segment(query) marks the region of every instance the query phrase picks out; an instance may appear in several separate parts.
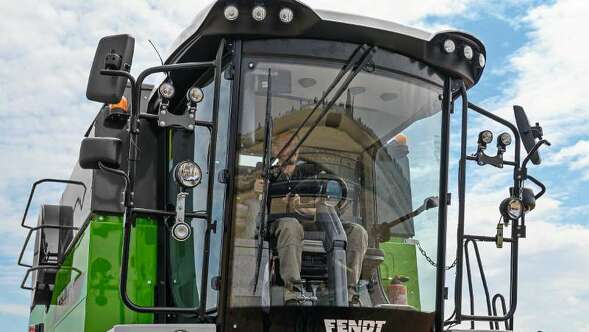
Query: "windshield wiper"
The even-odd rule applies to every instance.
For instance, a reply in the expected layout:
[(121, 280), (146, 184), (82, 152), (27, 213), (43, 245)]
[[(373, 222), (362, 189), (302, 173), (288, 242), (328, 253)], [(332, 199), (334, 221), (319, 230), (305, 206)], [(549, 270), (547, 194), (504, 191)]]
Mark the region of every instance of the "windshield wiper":
[(314, 107), (279, 152), (276, 157), (281, 155), (293, 142), (295, 138), (305, 126), (309, 120), (319, 107), (320, 105), (324, 104), (326, 98), (335, 88), (346, 73), (348, 75), (324, 108), (317, 119), (311, 125), (309, 129), (299, 141), (287, 158), (278, 165), (279, 172), (276, 178), (282, 173), (281, 166), (285, 164), (289, 161), (304, 142), (348, 87), (356, 76), (365, 66), (369, 62), (376, 51), (376, 46), (368, 47), (365, 43), (355, 52), (331, 83), (328, 88)]
[(258, 239), (257, 254), (255, 274), (254, 285), (254, 294), (256, 292), (260, 270), (264, 240), (266, 239), (267, 225), (268, 193), (269, 191), (269, 177), (272, 154), (271, 156), (272, 146), (272, 131), (273, 123), (271, 113), (271, 68), (268, 69), (267, 84), (266, 109), (265, 120), (264, 143), (262, 174), (262, 177), (264, 181), (264, 186), (258, 214), (258, 222), (259, 226)]

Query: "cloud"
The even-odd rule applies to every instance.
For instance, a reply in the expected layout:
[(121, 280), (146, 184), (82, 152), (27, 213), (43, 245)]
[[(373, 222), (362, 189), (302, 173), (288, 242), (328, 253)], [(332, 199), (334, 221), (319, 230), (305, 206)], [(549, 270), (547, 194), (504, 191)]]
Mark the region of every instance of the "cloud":
[(589, 84), (589, 64), (585, 56), (589, 50), (584, 33), (586, 25), (586, 18), (589, 13), (589, 1), (561, 0), (552, 4), (542, 5), (532, 9), (522, 20), (528, 27), (529, 31), (528, 35), (529, 41), (511, 57), (510, 68), (514, 76), (509, 78), (514, 82), (508, 85), (504, 92), (508, 98), (503, 99), (503, 113), (511, 113), (510, 108), (512, 104), (524, 105), (527, 110), (531, 121), (540, 121), (544, 127), (546, 136), (559, 145), (568, 143), (578, 135), (583, 135), (589, 123), (589, 101), (586, 97), (586, 91)]
[(29, 308), (27, 305), (15, 304), (0, 304), (0, 314), (2, 315), (6, 315), (24, 317), (28, 317), (29, 313)]
[(463, 14), (473, 1), (468, 0), (464, 1), (454, 0), (424, 0), (420, 1), (404, 2), (384, 0), (376, 0), (364, 3), (360, 3), (354, 0), (339, 0), (335, 6), (333, 1), (329, 0), (302, 0), (312, 8), (329, 10), (333, 10), (381, 19), (416, 26), (426, 26), (425, 21), (426, 17), (442, 17)]
[(553, 154), (549, 160), (549, 164), (552, 166), (558, 166), (564, 164), (568, 166), (569, 170), (574, 171), (579, 171), (581, 174), (580, 178), (584, 180), (589, 180), (589, 141), (585, 140), (581, 140), (571, 145), (565, 147)]

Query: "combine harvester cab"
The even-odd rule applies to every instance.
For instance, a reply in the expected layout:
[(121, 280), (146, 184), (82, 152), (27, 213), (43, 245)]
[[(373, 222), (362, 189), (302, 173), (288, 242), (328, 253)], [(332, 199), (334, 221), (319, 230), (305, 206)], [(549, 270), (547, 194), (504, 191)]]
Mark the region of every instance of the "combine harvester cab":
[[(487, 60), (484, 45), (471, 35), (453, 30), (432, 34), (386, 21), (313, 9), (297, 1), (217, 1), (204, 10), (180, 36), (164, 65), (146, 69), (134, 78), (130, 73), (135, 39), (127, 35), (108, 36), (100, 40), (88, 80), (86, 97), (103, 105), (81, 143), (79, 160), (69, 180), (45, 179), (34, 184), (21, 225), (30, 231), (18, 262), (28, 269), (21, 287), (32, 290), (30, 331), (188, 331), (303, 331), (420, 332), (443, 331), (465, 322), (486, 322), (491, 330), (512, 330), (517, 300), (518, 241), (525, 236), (525, 217), (546, 188), (526, 171), (528, 163), (540, 164), (538, 148), (545, 143), (540, 125), (531, 127), (522, 108), (514, 106), (517, 126), (467, 101), (467, 91), (479, 81)], [(465, 234), (465, 200), (466, 164), (472, 161), (481, 166), (513, 167), (513, 183), (497, 213), (500, 223), (489, 226), (492, 235)], [(448, 190), (450, 120), (462, 115), (457, 203), (459, 207), (456, 261), (447, 265), (447, 213), (451, 200)], [(489, 293), (476, 243), (491, 241), (511, 254), (509, 298)], [(463, 309), (463, 282), (473, 289), (467, 250), (471, 242), (478, 260), (488, 309), (485, 314), (475, 313), (472, 291), (469, 312)], [(59, 206), (42, 206), (37, 226), (24, 223), (37, 185), (47, 182), (66, 183)], [(495, 154), (486, 153), (494, 134), (487, 129), (479, 133), (476, 144), (467, 142), (469, 112), (507, 129), (497, 137)], [(456, 268), (454, 314), (444, 316), (447, 293), (446, 271)], [(34, 237), (33, 264), (23, 263), (23, 254)], [(143, 83), (152, 74), (164, 74), (164, 79), (154, 87)], [(528, 180), (541, 188), (535, 192), (523, 185)]]

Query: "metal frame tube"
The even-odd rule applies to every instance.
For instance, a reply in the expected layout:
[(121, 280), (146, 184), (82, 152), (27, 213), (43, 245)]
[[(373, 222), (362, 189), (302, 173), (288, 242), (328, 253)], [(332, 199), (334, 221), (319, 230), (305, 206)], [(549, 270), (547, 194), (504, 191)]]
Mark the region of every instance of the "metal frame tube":
[(440, 167), (440, 174), (438, 218), (438, 234), (437, 263), (436, 286), (435, 328), (435, 332), (439, 332), (443, 331), (444, 319), (444, 302), (446, 295), (445, 277), (446, 249), (447, 216), (448, 196), (448, 180), (449, 158), (450, 132), (450, 119), (452, 107), (452, 79), (447, 77), (443, 88), (442, 111)]
[[(214, 156), (210, 157), (209, 174), (209, 193), (207, 199), (207, 212), (203, 214), (195, 212), (186, 214), (187, 216), (207, 220), (207, 230), (205, 236), (203, 267), (203, 276), (199, 307), (188, 308), (170, 307), (148, 307), (135, 304), (129, 297), (127, 291), (127, 285), (129, 250), (131, 235), (135, 214), (154, 215), (167, 215), (168, 211), (163, 211), (135, 208), (133, 200), (134, 181), (136, 172), (138, 128), (141, 116), (140, 111), (140, 92), (138, 88), (147, 77), (153, 73), (178, 71), (210, 67), (215, 67), (215, 99), (213, 107), (213, 115), (216, 120), (219, 106), (218, 102), (220, 82), (222, 54), (225, 43), (223, 39), (220, 43), (215, 61), (203, 62), (194, 62), (157, 66), (144, 70), (135, 81), (131, 75), (125, 72), (112, 74), (128, 77), (131, 82), (131, 86), (133, 98), (132, 103), (132, 110), (130, 118), (129, 139), (131, 143), (129, 147), (128, 167), (127, 174), (129, 182), (127, 188), (125, 198), (125, 210), (123, 218), (124, 232), (123, 237), (121, 269), (119, 287), (120, 294), (124, 304), (133, 311), (145, 313), (197, 313), (201, 319), (206, 320), (206, 300), (208, 273), (208, 246), (210, 242), (210, 231), (214, 229), (214, 225), (211, 220), (210, 208), (212, 207), (212, 187), (215, 181), (214, 162)], [(213, 122), (205, 124), (212, 132), (211, 148), (214, 154), (216, 143), (217, 122)], [(147, 115), (142, 117), (149, 118)]]
[[(462, 99), (462, 122), (461, 145), (461, 153), (459, 165), (459, 217), (457, 231), (457, 266), (455, 286), (455, 322), (459, 324), (462, 320), (483, 321), (506, 321), (512, 319), (516, 309), (517, 305), (518, 248), (519, 228), (520, 224), (516, 221), (513, 222), (511, 232), (512, 236), (511, 240), (505, 242), (511, 242), (510, 261), (510, 303), (509, 310), (502, 316), (492, 316), (466, 315), (462, 314), (462, 287), (463, 265), (463, 245), (465, 237), (464, 231), (465, 203), (466, 161), (470, 159), (466, 154), (468, 111), (469, 109), (505, 126), (511, 130), (514, 136), (515, 146), (515, 153), (513, 165), (514, 192), (518, 194), (520, 193), (522, 178), (520, 164), (521, 141), (518, 129), (508, 121), (487, 111), (480, 107), (469, 102), (467, 96), (466, 88), (463, 82), (459, 93)], [(472, 240), (477, 240), (475, 236), (469, 235)], [(525, 217), (522, 216), (521, 223), (525, 222)]]

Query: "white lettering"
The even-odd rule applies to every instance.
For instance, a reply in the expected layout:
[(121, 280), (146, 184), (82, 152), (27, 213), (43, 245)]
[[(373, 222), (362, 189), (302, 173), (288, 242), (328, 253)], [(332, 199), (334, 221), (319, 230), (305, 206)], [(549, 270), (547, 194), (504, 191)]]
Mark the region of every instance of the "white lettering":
[(375, 327), (375, 323), (374, 321), (364, 320), (363, 323), (363, 327), (362, 332), (374, 332)]
[(381, 332), (382, 328), (386, 323), (386, 321), (376, 321), (376, 331), (374, 332)]
[(348, 322), (348, 326), (349, 332), (362, 332), (362, 320), (357, 321), (357, 323), (355, 320), (351, 320)]
[(335, 320), (331, 319), (324, 319), (324, 323), (326, 332), (333, 332), (333, 330), (335, 327)]
[(359, 320), (344, 320), (324, 319), (325, 332), (382, 332), (382, 328), (386, 323), (386, 321)]

